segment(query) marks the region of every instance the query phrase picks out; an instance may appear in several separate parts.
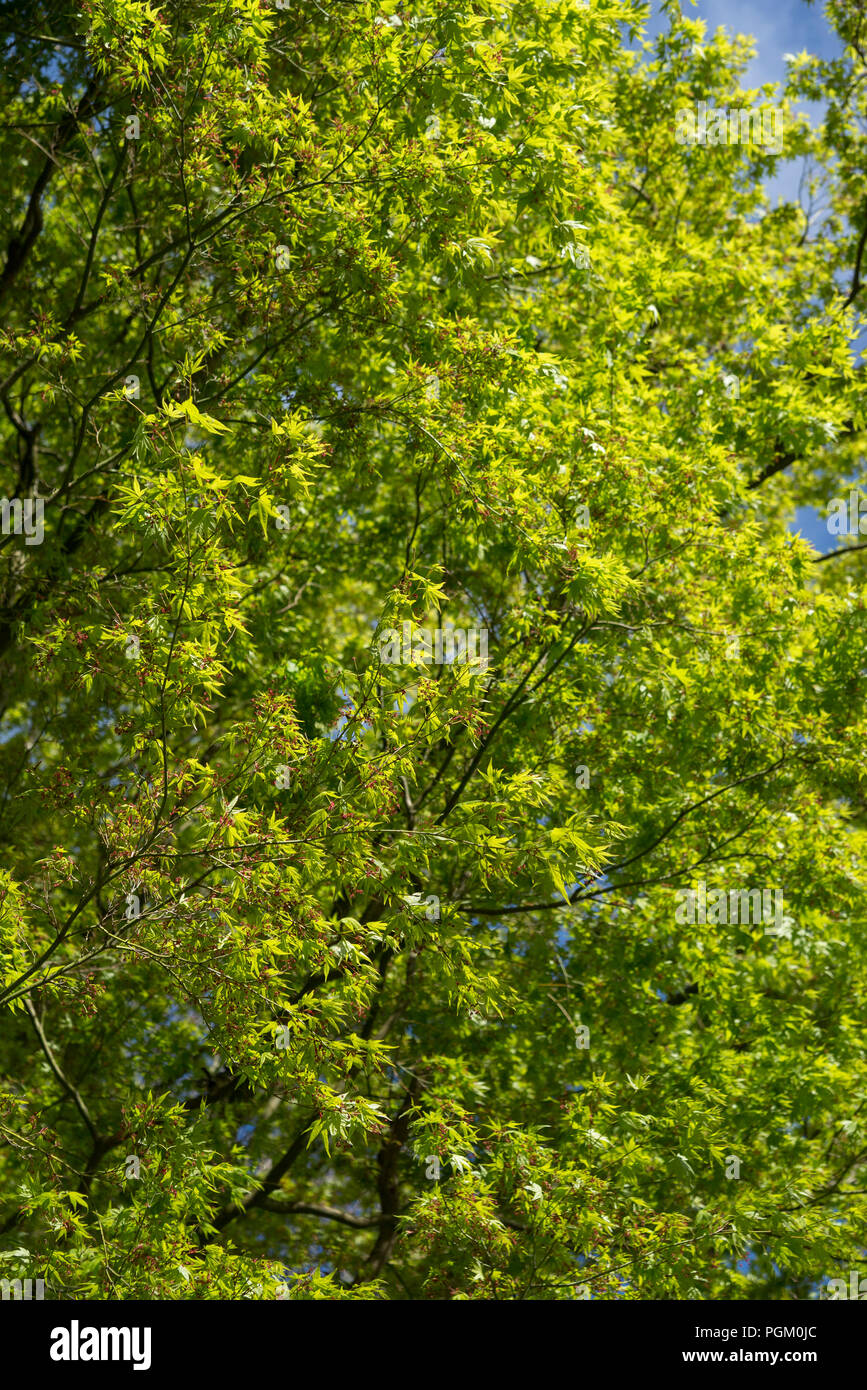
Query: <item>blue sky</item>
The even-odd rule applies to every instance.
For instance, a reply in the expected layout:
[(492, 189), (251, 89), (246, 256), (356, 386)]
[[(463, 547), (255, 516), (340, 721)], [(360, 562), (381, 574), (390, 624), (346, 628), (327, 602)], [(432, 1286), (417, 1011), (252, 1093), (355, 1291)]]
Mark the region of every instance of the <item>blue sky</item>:
[[(840, 41), (825, 20), (821, 4), (808, 4), (803, 0), (762, 0), (761, 4), (746, 0), (698, 0), (694, 5), (688, 0), (681, 0), (681, 11), (687, 18), (700, 18), (707, 24), (708, 37), (721, 26), (730, 33), (752, 35), (756, 42), (757, 52), (743, 79), (743, 86), (750, 87), (769, 82), (783, 82), (786, 74), (785, 54), (807, 51), (828, 59), (841, 53)], [(796, 198), (800, 173), (800, 162), (790, 161), (767, 187), (773, 199), (775, 193), (787, 198)], [(821, 119), (821, 106), (816, 103), (800, 103), (797, 109), (809, 113), (814, 120)], [(664, 16), (655, 16), (652, 27), (654, 32), (665, 23)]]
[(759, 51), (756, 59), (748, 74), (749, 81), (755, 83), (778, 79), (784, 75), (783, 53), (806, 49), (828, 58), (839, 51), (839, 44), (824, 18), (821, 5), (807, 5), (804, 0), (736, 0), (700, 0), (694, 5), (688, 0), (681, 0), (681, 9), (684, 16), (702, 18), (712, 31), (723, 26), (731, 33), (751, 34), (756, 38)]
[[(807, 4), (805, 0), (762, 0), (761, 4), (748, 0), (699, 0), (693, 5), (690, 0), (681, 0), (681, 10), (685, 17), (703, 19), (709, 35), (722, 26), (731, 34), (746, 34), (755, 37), (758, 51), (745, 76), (745, 85), (757, 85), (765, 82), (782, 80), (785, 75), (784, 53), (798, 53), (803, 49), (828, 58), (840, 52), (839, 41), (826, 22), (821, 5)], [(668, 24), (665, 16), (655, 13), (650, 23), (650, 32), (655, 33)]]
[[(840, 41), (825, 20), (821, 4), (807, 4), (805, 0), (762, 0), (761, 4), (746, 0), (681, 0), (681, 11), (687, 18), (704, 20), (708, 38), (719, 28), (725, 28), (731, 35), (742, 34), (754, 37), (757, 52), (742, 79), (744, 87), (755, 87), (768, 82), (784, 82), (786, 74), (785, 55), (806, 50), (827, 59), (841, 53)], [(767, 188), (772, 197), (796, 198), (801, 171), (800, 161), (787, 161)], [(655, 9), (648, 29), (652, 35), (667, 27), (667, 17)], [(799, 103), (796, 109), (808, 113), (815, 122), (821, 119), (822, 111), (818, 103)]]
[[(839, 39), (825, 20), (823, 3), (807, 4), (805, 0), (699, 0), (681, 0), (681, 11), (686, 17), (702, 19), (706, 24), (708, 38), (721, 26), (730, 33), (752, 35), (756, 42), (756, 55), (742, 79), (745, 88), (769, 82), (783, 82), (786, 72), (785, 55), (805, 50), (829, 59), (842, 51)], [(823, 553), (835, 548), (842, 542), (828, 534), (825, 518), (812, 508), (801, 508), (789, 528), (801, 534)], [(777, 175), (767, 186), (770, 199), (796, 199), (801, 172), (801, 161), (787, 161), (781, 165)], [(815, 123), (822, 118), (821, 106), (815, 103), (800, 103), (797, 109), (806, 112)], [(652, 17), (648, 32), (654, 34), (667, 27), (667, 17), (657, 12)], [(847, 495), (848, 489), (844, 488), (839, 495)]]

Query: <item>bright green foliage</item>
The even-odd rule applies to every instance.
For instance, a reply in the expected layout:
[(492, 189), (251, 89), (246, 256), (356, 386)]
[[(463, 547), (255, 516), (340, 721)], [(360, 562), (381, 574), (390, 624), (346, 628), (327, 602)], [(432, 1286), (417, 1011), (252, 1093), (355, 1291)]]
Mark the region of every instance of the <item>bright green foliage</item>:
[[(0, 431), (6, 496), (44, 500), (44, 537), (0, 536), (2, 903), (0, 910), (0, 1260), (8, 1277), (44, 1277), (49, 1297), (129, 1299), (292, 1298), (789, 1298), (863, 1264), (867, 1130), (865, 1039), (863, 553), (823, 562), (787, 528), (796, 506), (847, 495), (863, 447), (863, 380), (857, 357), (865, 159), (863, 57), (790, 64), (784, 157), (810, 156), (817, 214), (762, 194), (781, 157), (758, 145), (683, 146), (674, 136), (680, 106), (780, 106), (778, 94), (740, 89), (749, 42), (712, 36), (666, 3), (671, 32), (650, 44), (634, 0), (419, 0), (273, 6), (262, 0), (5, 4), (0, 224)], [(698, 884), (782, 892), (785, 915), (774, 925), (681, 922), (682, 889)], [(486, 633), (488, 660), (425, 661), (417, 645), (383, 655), (403, 624)], [(827, 125), (813, 133), (788, 107), (799, 94), (827, 102)], [(834, 2), (843, 42), (857, 31), (856, 4)]]

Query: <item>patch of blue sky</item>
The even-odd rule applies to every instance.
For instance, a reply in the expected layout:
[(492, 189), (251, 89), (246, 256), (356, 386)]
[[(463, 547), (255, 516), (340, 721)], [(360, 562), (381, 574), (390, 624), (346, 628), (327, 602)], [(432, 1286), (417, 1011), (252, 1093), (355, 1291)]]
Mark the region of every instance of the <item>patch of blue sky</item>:
[[(746, 35), (755, 39), (755, 52), (740, 80), (743, 90), (754, 89), (773, 83), (777, 94), (782, 92), (790, 59), (802, 52), (807, 52), (827, 61), (842, 56), (842, 44), (819, 8), (806, 4), (788, 4), (760, 7), (752, 0), (687, 0), (683, 12), (686, 18), (702, 20), (705, 24), (705, 42), (711, 40), (718, 29), (724, 29), (729, 36)], [(814, 209), (804, 207), (803, 195), (810, 176), (810, 169), (802, 157), (778, 160), (773, 175), (765, 181), (764, 188), (771, 207), (787, 201), (801, 205), (815, 227)], [(791, 106), (795, 115), (805, 115), (815, 129), (825, 117), (824, 103), (800, 99)], [(647, 36), (653, 38), (669, 29), (668, 17), (660, 6), (648, 17)], [(866, 329), (856, 341), (856, 359), (867, 346)]]
[(840, 538), (829, 535), (826, 517), (822, 516), (817, 509), (811, 506), (803, 506), (798, 508), (793, 519), (789, 524), (789, 529), (793, 534), (798, 535), (812, 544), (816, 550), (823, 554), (839, 547)]
[[(839, 38), (826, 22), (820, 9), (803, 4), (759, 5), (753, 0), (684, 0), (683, 13), (686, 18), (703, 20), (706, 26), (705, 41), (710, 40), (719, 28), (725, 29), (729, 36), (750, 35), (755, 39), (755, 54), (741, 79), (741, 86), (746, 89), (761, 87), (768, 83), (785, 84), (788, 57), (804, 50), (826, 60), (840, 57), (842, 50)], [(803, 170), (802, 159), (782, 159), (765, 187), (772, 205), (779, 201), (798, 202)], [(821, 102), (802, 101), (794, 105), (795, 112), (806, 114), (814, 125), (820, 123), (825, 112)], [(668, 17), (658, 8), (651, 16), (648, 25), (648, 36), (653, 37), (669, 29)]]

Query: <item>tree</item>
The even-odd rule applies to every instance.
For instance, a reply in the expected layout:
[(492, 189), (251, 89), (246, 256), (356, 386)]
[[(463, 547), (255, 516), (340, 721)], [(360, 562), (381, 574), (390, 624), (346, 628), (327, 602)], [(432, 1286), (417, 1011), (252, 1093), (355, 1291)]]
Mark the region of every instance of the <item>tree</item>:
[[(856, 4), (834, 4), (840, 59), (791, 58), (786, 93), (741, 89), (750, 41), (706, 32), (668, 0), (666, 33), (644, 39), (645, 8), (629, 0), (368, 4), (91, 0), (4, 6), (0, 310), (4, 483), (2, 574), (1, 1257), (9, 1277), (44, 1277), (49, 1298), (298, 1298), (792, 1298), (856, 1269), (865, 1243), (864, 840), (863, 552), (850, 538), (825, 557), (788, 529), (795, 508), (858, 492), (864, 386), (857, 352), (865, 239), (862, 21)], [(697, 107), (749, 113), (739, 140), (678, 139), (677, 111)], [(762, 183), (797, 156), (817, 206), (770, 205)], [(815, 131), (791, 109), (799, 96), (827, 104)], [(761, 137), (761, 112), (785, 125), (782, 150)]]

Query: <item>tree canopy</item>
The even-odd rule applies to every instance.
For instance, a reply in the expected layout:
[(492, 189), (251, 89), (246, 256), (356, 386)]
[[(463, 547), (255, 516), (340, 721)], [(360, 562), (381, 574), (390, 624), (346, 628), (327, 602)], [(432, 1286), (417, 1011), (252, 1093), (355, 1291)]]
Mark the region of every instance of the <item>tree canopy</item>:
[[(0, 1194), (0, 1273), (44, 1277), (48, 1297), (67, 1299), (756, 1299), (804, 1297), (863, 1263), (867, 1177), (864, 702), (865, 562), (856, 528), (824, 559), (790, 527), (796, 509), (858, 494), (864, 426), (865, 70), (861, 9), (853, 0), (828, 4), (841, 56), (790, 55), (785, 90), (743, 88), (751, 41), (706, 29), (666, 0), (664, 32), (647, 39), (648, 7), (633, 0), (299, 0), (288, 5), (255, 0), (4, 4), (0, 181), (0, 451), (6, 500), (0, 544)], [(677, 112), (776, 111), (783, 143), (679, 139)], [(800, 200), (770, 199), (764, 187), (787, 159), (804, 167)], [(742, 910), (753, 891), (775, 895), (773, 921)], [(812, 126), (794, 105), (806, 99), (825, 113)]]

